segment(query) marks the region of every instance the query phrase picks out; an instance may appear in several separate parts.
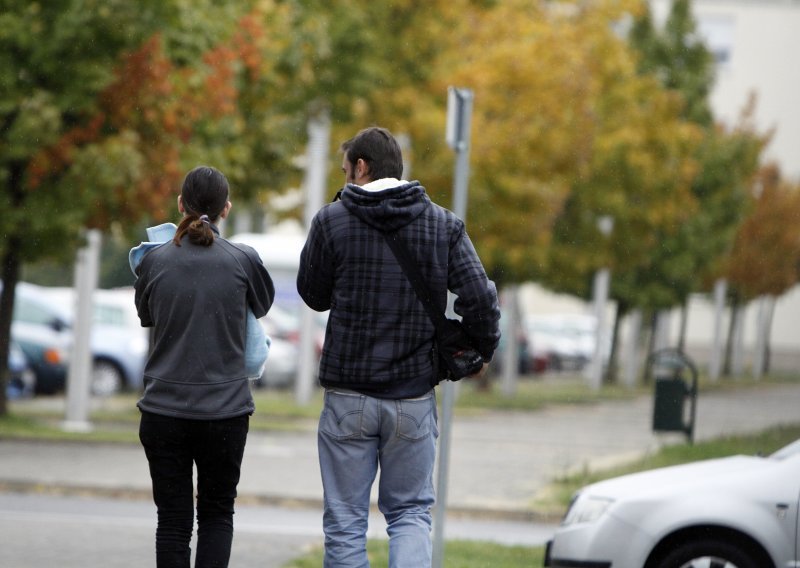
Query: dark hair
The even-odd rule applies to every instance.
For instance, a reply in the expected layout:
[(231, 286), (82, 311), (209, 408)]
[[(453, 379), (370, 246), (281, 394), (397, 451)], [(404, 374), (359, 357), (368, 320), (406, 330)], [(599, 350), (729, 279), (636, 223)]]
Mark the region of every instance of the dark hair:
[(184, 234), (188, 234), (191, 243), (204, 246), (210, 246), (214, 241), (215, 235), (210, 225), (217, 222), (228, 201), (229, 195), (229, 183), (223, 174), (215, 168), (207, 166), (198, 166), (191, 170), (184, 179), (181, 192), (181, 198), (185, 215), (179, 226), (173, 239), (175, 245), (180, 246), (180, 242)]
[(352, 138), (346, 141), (341, 145), (341, 149), (345, 154), (349, 163), (354, 167), (359, 159), (363, 159), (369, 168), (369, 175), (372, 180), (387, 178), (401, 178), (403, 170), (403, 163), (401, 149), (396, 140), (387, 129), (379, 127), (370, 127), (360, 131)]

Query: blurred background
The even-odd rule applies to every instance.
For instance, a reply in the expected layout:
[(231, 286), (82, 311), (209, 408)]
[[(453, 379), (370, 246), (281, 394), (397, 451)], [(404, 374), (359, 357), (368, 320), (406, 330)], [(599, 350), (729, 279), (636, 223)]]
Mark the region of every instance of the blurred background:
[[(223, 229), (226, 237), (255, 245), (278, 284), (278, 301), (263, 323), (274, 344), (260, 387), (292, 388), (300, 370), (301, 335), (317, 354), (325, 327), (324, 313), (307, 326), (294, 290), (293, 261), (304, 239), (308, 210), (330, 200), (341, 185), (339, 144), (363, 127), (380, 123), (403, 140), (407, 178), (420, 180), (434, 200), (451, 207), (454, 156), (444, 139), (449, 85), (473, 91), (467, 230), (502, 295), (504, 339), (485, 386), (513, 395), (518, 380), (579, 372), (597, 389), (609, 383), (634, 387), (648, 380), (648, 359), (661, 348), (677, 348), (694, 358), (711, 380), (796, 372), (800, 364), (800, 339), (794, 324), (800, 313), (800, 112), (792, 96), (800, 87), (800, 70), (784, 57), (797, 51), (800, 2), (761, 0), (595, 0), (591, 1), (459, 0), (416, 2), (235, 0), (38, 2), (12, 0), (0, 15), (0, 171), (2, 287), (0, 294), (0, 415), (8, 399), (64, 391), (74, 337), (76, 257), (90, 230), (102, 234), (96, 292), (92, 296), (90, 392), (100, 396), (140, 388), (148, 338), (133, 310), (128, 250), (143, 240), (146, 226), (177, 219), (175, 200), (184, 173), (200, 162), (220, 168), (232, 182), (233, 213)], [(314, 175), (323, 180), (323, 196), (308, 197)]]

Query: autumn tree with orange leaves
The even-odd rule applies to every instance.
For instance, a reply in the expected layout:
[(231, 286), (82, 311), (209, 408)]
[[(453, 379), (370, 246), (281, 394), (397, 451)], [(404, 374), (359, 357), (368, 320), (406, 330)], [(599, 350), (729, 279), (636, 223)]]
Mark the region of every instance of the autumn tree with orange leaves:
[(234, 112), (237, 84), (230, 78), (253, 59), (253, 52), (246, 38), (224, 49), (217, 46), (230, 38), (250, 6), (244, 0), (219, 6), (212, 0), (202, 0), (186, 7), (184, 2), (145, 0), (135, 3), (119, 0), (90, 3), (16, 1), (6, 2), (0, 20), (4, 32), (0, 36), (0, 186), (0, 205), (3, 209), (0, 276), (4, 285), (0, 297), (0, 416), (6, 412), (7, 364), (15, 289), (22, 263), (50, 257), (71, 257), (85, 228), (107, 229), (113, 221), (132, 225), (144, 216), (164, 219), (183, 172), (183, 160), (201, 123)]
[[(749, 212), (738, 228), (731, 252), (726, 261), (722, 271), (729, 284), (729, 293), (733, 314), (731, 326), (741, 318), (741, 309), (750, 302), (760, 297), (779, 297), (800, 281), (800, 185), (790, 183), (782, 178), (779, 167), (773, 163), (761, 168), (752, 186), (752, 194), (748, 197)], [(730, 371), (733, 333), (729, 333), (725, 361), (726, 373)], [(765, 334), (764, 345), (768, 347), (770, 326), (766, 324), (762, 330)], [(772, 321), (772, 313), (764, 314), (766, 321)], [(774, 303), (765, 304), (774, 311)]]
[(782, 178), (780, 170), (774, 163), (761, 168), (753, 186), (753, 193), (750, 212), (738, 229), (732, 252), (726, 264), (725, 272), (730, 284), (742, 301), (750, 301), (762, 295), (780, 296), (797, 283), (800, 278), (800, 186), (790, 183)]

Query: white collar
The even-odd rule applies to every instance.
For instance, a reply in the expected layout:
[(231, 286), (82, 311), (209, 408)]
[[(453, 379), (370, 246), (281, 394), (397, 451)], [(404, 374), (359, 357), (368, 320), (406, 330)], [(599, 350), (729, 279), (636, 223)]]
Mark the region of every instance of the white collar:
[(380, 178), (382, 179), (375, 180), (363, 186), (362, 189), (372, 192), (376, 192), (401, 186), (408, 183), (407, 181), (394, 178)]

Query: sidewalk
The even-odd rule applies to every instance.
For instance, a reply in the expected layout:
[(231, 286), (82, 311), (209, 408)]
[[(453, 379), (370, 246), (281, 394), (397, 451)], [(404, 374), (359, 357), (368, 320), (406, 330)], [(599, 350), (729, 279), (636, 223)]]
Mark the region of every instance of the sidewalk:
[[(684, 440), (682, 434), (655, 434), (651, 431), (652, 399), (646, 396), (636, 400), (575, 407), (555, 407), (532, 413), (491, 412), (474, 416), (455, 416), (452, 430), (448, 510), (498, 518), (542, 520), (535, 508), (536, 495), (556, 476), (588, 466), (597, 467), (635, 457), (666, 443)], [(150, 480), (143, 451), (138, 445), (35, 442), (0, 440), (0, 491), (30, 491), (43, 490), (150, 498)], [(242, 502), (303, 505), (321, 507), (322, 494), (316, 451), (316, 434), (312, 431), (287, 433), (251, 433), (246, 449), (239, 491)], [(758, 431), (772, 426), (799, 422), (800, 385), (771, 385), (764, 388), (699, 394), (695, 436), (697, 441), (722, 435)]]

